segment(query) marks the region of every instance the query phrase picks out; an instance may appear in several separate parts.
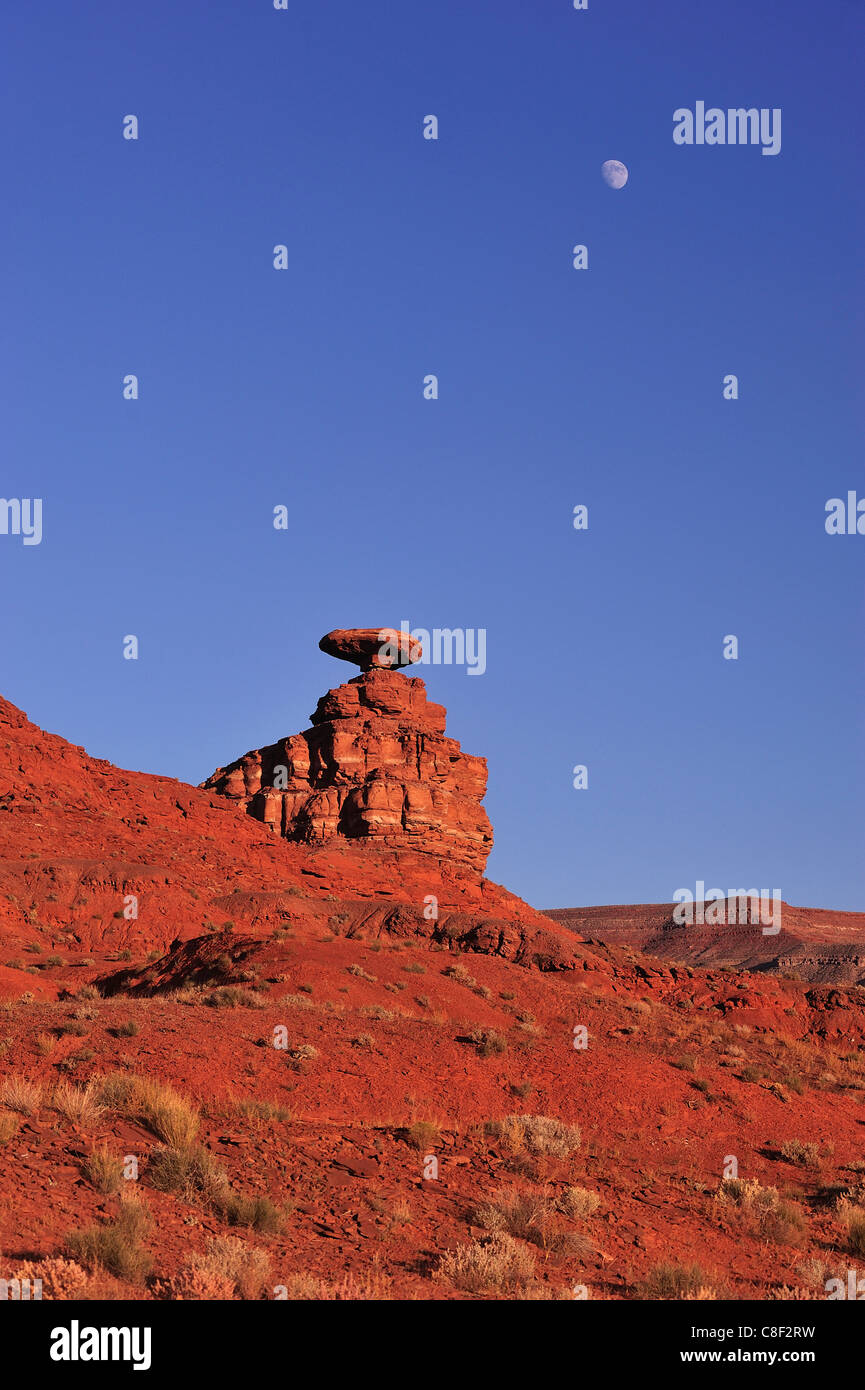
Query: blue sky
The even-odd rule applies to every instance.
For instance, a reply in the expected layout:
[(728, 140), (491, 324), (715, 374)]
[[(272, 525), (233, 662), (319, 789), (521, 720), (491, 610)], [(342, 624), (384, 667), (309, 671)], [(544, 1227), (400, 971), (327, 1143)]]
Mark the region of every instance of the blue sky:
[[(456, 0), (272, 5), (269, 1), (67, 5), (50, 0), (3, 17), (5, 163), (2, 495), (43, 498), (42, 545), (0, 535), (0, 690), (40, 724), (122, 766), (198, 780), (242, 752), (303, 728), (320, 694), (352, 673), (317, 650), (319, 635), (338, 625), (486, 628), (487, 673), (427, 666), (429, 696), (449, 706), (449, 733), (490, 762), (488, 808), (497, 837), (488, 872), (539, 906), (663, 900), (692, 885), (776, 887), (792, 903), (863, 910), (863, 630), (865, 537), (825, 535), (825, 501), (865, 487), (862, 463), (862, 9), (848, 0), (734, 0), (722, 7), (594, 0), (580, 13), (565, 0)], [(675, 146), (672, 111), (696, 104), (782, 108), (782, 149)], [(629, 184), (614, 192), (599, 177), (608, 157), (628, 164)], [(140, 399), (121, 399), (125, 374), (139, 375)], [(122, 638), (139, 636), (140, 660), (122, 660)], [(739, 400), (722, 400), (724, 374), (739, 376)], [(739, 661), (722, 660), (722, 638), (739, 636)], [(574, 244), (589, 246), (589, 270), (571, 268)], [(139, 116), (139, 140), (122, 139), (123, 116)], [(422, 399), (425, 374), (439, 376), (439, 400)], [(589, 506), (589, 530), (572, 529), (575, 504)], [(275, 244), (289, 246), (290, 269), (273, 270)], [(572, 789), (574, 764), (588, 765), (588, 790)], [(272, 528), (275, 505), (289, 507), (289, 531)], [(439, 116), (438, 142), (420, 134), (428, 113)]]

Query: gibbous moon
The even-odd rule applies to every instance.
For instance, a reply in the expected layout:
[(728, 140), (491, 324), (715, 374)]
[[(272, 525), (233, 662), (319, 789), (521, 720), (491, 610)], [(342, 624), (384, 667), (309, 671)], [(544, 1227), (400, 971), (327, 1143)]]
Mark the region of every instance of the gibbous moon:
[(620, 160), (606, 160), (601, 167), (602, 177), (609, 187), (620, 190), (627, 182), (629, 175), (627, 167)]

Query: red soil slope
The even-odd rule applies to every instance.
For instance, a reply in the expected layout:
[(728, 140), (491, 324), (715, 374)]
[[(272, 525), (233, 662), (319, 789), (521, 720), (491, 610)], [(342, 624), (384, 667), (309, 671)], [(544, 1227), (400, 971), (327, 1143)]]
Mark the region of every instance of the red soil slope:
[[(850, 1218), (863, 1199), (864, 993), (724, 970), (669, 966), (626, 946), (585, 940), (476, 874), (431, 854), (361, 841), (291, 844), (220, 796), (169, 779), (121, 771), (29, 723), (15, 707), (0, 701), (0, 1150), (0, 1277), (39, 1272), (46, 1296), (373, 1298), (519, 1298), (668, 1296), (823, 1297), (823, 1279), (854, 1265)], [(764, 1196), (716, 1196), (730, 1155)], [(140, 1236), (104, 1237), (134, 1194), (147, 1213)], [(135, 1158), (137, 1181), (106, 1179), (110, 1156)], [(189, 1118), (184, 1135), (165, 1125), (172, 1090)], [(135, 1077), (162, 1088), (160, 1102), (142, 1100)], [(134, 894), (138, 918), (123, 916)]]

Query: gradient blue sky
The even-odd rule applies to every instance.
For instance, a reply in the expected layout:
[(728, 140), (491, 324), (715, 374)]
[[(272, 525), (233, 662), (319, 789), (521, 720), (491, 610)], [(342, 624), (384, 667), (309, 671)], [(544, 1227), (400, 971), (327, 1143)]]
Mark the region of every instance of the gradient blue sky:
[[(305, 727), (319, 694), (352, 673), (317, 650), (319, 635), (336, 626), (486, 627), (488, 673), (426, 667), (429, 696), (449, 706), (449, 732), (490, 764), (487, 806), (497, 836), (488, 872), (539, 906), (659, 900), (693, 884), (779, 888), (788, 902), (865, 909), (863, 845), (865, 537), (827, 537), (825, 500), (865, 486), (862, 458), (862, 7), (847, 0), (732, 0), (722, 6), (595, 0), (581, 13), (566, 0), (457, 0), (271, 5), (271, 0), (150, 0), (143, 6), (48, 1), (3, 16), (3, 458), (1, 494), (44, 498), (43, 544), (0, 536), (0, 690), (39, 723), (117, 764), (196, 781), (244, 751)], [(782, 151), (674, 146), (672, 112), (696, 102), (783, 108)], [(598, 175), (607, 157), (629, 165), (628, 187), (611, 192)], [(288, 533), (272, 529), (272, 508), (283, 502), (293, 515)], [(570, 247), (589, 245), (589, 271), (572, 270)], [(721, 659), (724, 634), (740, 636), (739, 662)], [(139, 374), (141, 399), (122, 401), (125, 373)], [(140, 661), (122, 660), (124, 634), (140, 636)], [(590, 506), (589, 532), (572, 530), (574, 504)], [(125, 114), (141, 119), (137, 144), (120, 138)], [(740, 400), (721, 399), (726, 372), (739, 374)], [(425, 114), (440, 117), (438, 143), (420, 138)], [(274, 244), (289, 245), (291, 270), (272, 269)], [(573, 764), (589, 765), (589, 790), (572, 789)], [(439, 375), (440, 400), (422, 399), (422, 377)]]

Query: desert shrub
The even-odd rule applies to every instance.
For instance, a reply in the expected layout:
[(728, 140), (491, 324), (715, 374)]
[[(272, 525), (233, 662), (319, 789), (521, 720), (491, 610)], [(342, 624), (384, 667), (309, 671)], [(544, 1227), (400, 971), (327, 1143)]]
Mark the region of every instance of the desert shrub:
[(409, 1143), (418, 1150), (426, 1152), (431, 1148), (437, 1146), (441, 1141), (440, 1127), (436, 1122), (425, 1120), (417, 1120), (407, 1127), (406, 1134)]
[(696, 1057), (692, 1054), (684, 1054), (670, 1064), (678, 1069), (685, 1071), (692, 1072), (696, 1071)]
[(151, 1157), (148, 1169), (148, 1176), (152, 1184), (157, 1190), (174, 1192), (189, 1201), (200, 1199), (213, 1206), (230, 1195), (230, 1185), (228, 1176), (208, 1149), (198, 1143), (182, 1148), (166, 1147), (156, 1150)]
[(12, 1073), (0, 1082), (0, 1104), (13, 1111), (26, 1115), (31, 1115), (39, 1109), (43, 1098), (43, 1087), (38, 1082), (32, 1081), (20, 1073)]
[(283, 1222), (281, 1212), (269, 1198), (263, 1195), (251, 1196), (231, 1192), (225, 1200), (218, 1203), (218, 1209), (223, 1218), (229, 1225), (249, 1227), (263, 1233), (275, 1233), (281, 1229)]
[(865, 1257), (865, 1207), (852, 1203), (846, 1199), (842, 1199), (838, 1204), (838, 1215), (845, 1229), (847, 1247), (852, 1254)]
[(301, 1272), (289, 1275), (285, 1285), (287, 1300), (292, 1301), (318, 1301), (326, 1298), (325, 1285), (321, 1279), (306, 1272)]
[(157, 1280), (154, 1284), (155, 1296), (173, 1301), (228, 1301), (233, 1299), (237, 1293), (234, 1281), (222, 1275), (202, 1269), (188, 1267), (166, 1280)]
[(312, 1011), (316, 1009), (315, 1003), (309, 999), (303, 994), (288, 994), (281, 997), (278, 1001), (279, 1004), (303, 1010)]
[(393, 1012), (379, 1005), (364, 1006), (359, 1011), (361, 1016), (380, 1021), (392, 1022), (396, 1019), (397, 1015)]
[(521, 1193), (511, 1189), (498, 1193), (475, 1213), (476, 1224), (491, 1232), (503, 1232), (551, 1251), (574, 1254), (585, 1252), (589, 1245), (582, 1236), (565, 1230), (561, 1227), (556, 1207), (543, 1193)]
[(483, 1058), (501, 1054), (507, 1051), (508, 1044), (505, 1036), (495, 1029), (483, 1027), (476, 1027), (469, 1036)]
[(439, 1262), (438, 1273), (456, 1287), (471, 1292), (483, 1292), (491, 1290), (512, 1290), (529, 1282), (534, 1274), (535, 1260), (531, 1251), (505, 1232), (495, 1232), (444, 1254)]
[(14, 1114), (0, 1113), (0, 1145), (4, 1145), (11, 1141), (18, 1131), (21, 1122)]
[(744, 1225), (751, 1233), (781, 1244), (791, 1244), (804, 1230), (805, 1223), (803, 1214), (793, 1203), (783, 1200), (775, 1187), (765, 1188), (755, 1179), (730, 1179), (724, 1181), (716, 1193), (716, 1198), (721, 1204), (737, 1208)]
[(514, 1152), (524, 1149), (533, 1154), (566, 1157), (579, 1148), (581, 1141), (581, 1134), (578, 1127), (547, 1116), (514, 1114), (486, 1125), (488, 1132), (505, 1143)]
[(347, 967), (348, 972), (356, 977), (372, 983), (376, 982), (377, 977), (369, 973), (359, 964), (353, 964)]
[(477, 987), (477, 982), (471, 974), (460, 964), (456, 964), (448, 967), (442, 972), (444, 975), (470, 988)]
[(740, 1074), (740, 1079), (746, 1082), (754, 1084), (759, 1082), (765, 1078), (765, 1073), (762, 1068), (754, 1065), (745, 1066)]
[(781, 1145), (781, 1154), (787, 1160), (800, 1166), (809, 1167), (817, 1167), (819, 1160), (819, 1148), (817, 1144), (812, 1142), (804, 1142), (800, 1140), (788, 1140)]
[(282, 1214), (266, 1196), (247, 1196), (233, 1191), (228, 1176), (210, 1152), (202, 1145), (197, 1144), (180, 1149), (168, 1147), (159, 1150), (152, 1156), (148, 1171), (151, 1183), (157, 1190), (174, 1192), (187, 1201), (202, 1201), (230, 1225), (250, 1227), (263, 1232), (274, 1232), (282, 1228)]
[(580, 1186), (571, 1186), (566, 1188), (560, 1199), (561, 1209), (569, 1216), (577, 1220), (585, 1219), (592, 1215), (598, 1208), (600, 1204), (600, 1197), (595, 1193)]
[(284, 1284), (287, 1300), (294, 1301), (384, 1301), (391, 1298), (390, 1288), (386, 1279), (376, 1270), (366, 1270), (360, 1277), (352, 1272), (345, 1273), (336, 1283), (330, 1284), (307, 1272), (297, 1272), (288, 1276)]
[(142, 1244), (142, 1238), (149, 1224), (149, 1215), (138, 1199), (127, 1198), (121, 1202), (119, 1213), (113, 1220), (69, 1233), (66, 1239), (66, 1248), (69, 1255), (91, 1268), (103, 1268), (118, 1277), (133, 1283), (141, 1283), (150, 1271), (152, 1262), (149, 1254)]
[(266, 1002), (254, 991), (235, 985), (217, 987), (203, 997), (201, 1002), (210, 1007), (217, 1008), (231, 1008), (240, 1006), (258, 1009), (266, 1007)]
[(61, 1032), (66, 1035), (82, 1037), (89, 1033), (90, 1029), (90, 1025), (84, 1020), (73, 1018), (63, 1022), (60, 1026)]
[(223, 1236), (210, 1239), (203, 1253), (193, 1255), (190, 1261), (190, 1270), (224, 1280), (232, 1285), (240, 1298), (245, 1300), (256, 1299), (260, 1297), (270, 1277), (270, 1266), (268, 1256), (260, 1249), (248, 1245), (237, 1237)]
[(698, 1265), (680, 1266), (668, 1263), (662, 1263), (655, 1266), (637, 1287), (639, 1297), (649, 1300), (675, 1300), (702, 1297), (714, 1297), (708, 1277)]
[(66, 1119), (72, 1123), (88, 1128), (95, 1124), (103, 1116), (104, 1108), (99, 1098), (98, 1083), (91, 1082), (81, 1088), (63, 1080), (55, 1087), (51, 1097), (51, 1106)]
[(130, 1018), (124, 1021), (111, 1030), (116, 1037), (135, 1036), (140, 1032), (139, 1025), (135, 1020)]
[(99, 1095), (103, 1104), (129, 1119), (142, 1121), (166, 1144), (173, 1148), (186, 1148), (193, 1142), (199, 1126), (199, 1114), (198, 1109), (170, 1087), (154, 1078), (137, 1077), (118, 1073), (101, 1079), (98, 1085)]
[(404, 972), (417, 974), (426, 973), (426, 966), (419, 962), (408, 962), (401, 967)]
[(106, 1194), (117, 1193), (124, 1182), (123, 1173), (123, 1160), (103, 1145), (89, 1154), (84, 1163), (84, 1169), (88, 1178), (97, 1191)]
[(69, 1300), (81, 1296), (81, 1292), (88, 1280), (87, 1272), (78, 1264), (60, 1256), (37, 1261), (25, 1261), (18, 1264), (7, 1278), (22, 1281), (26, 1279), (30, 1281), (31, 1286), (36, 1279), (41, 1281), (41, 1298), (45, 1300)]
[(317, 1059), (319, 1055), (318, 1049), (313, 1044), (302, 1044), (290, 1052), (287, 1060), (290, 1067), (296, 1071), (306, 1070), (309, 1064)]
[(796, 1094), (803, 1094), (806, 1088), (804, 1080), (797, 1073), (786, 1073), (783, 1078), (783, 1083), (788, 1089)]

